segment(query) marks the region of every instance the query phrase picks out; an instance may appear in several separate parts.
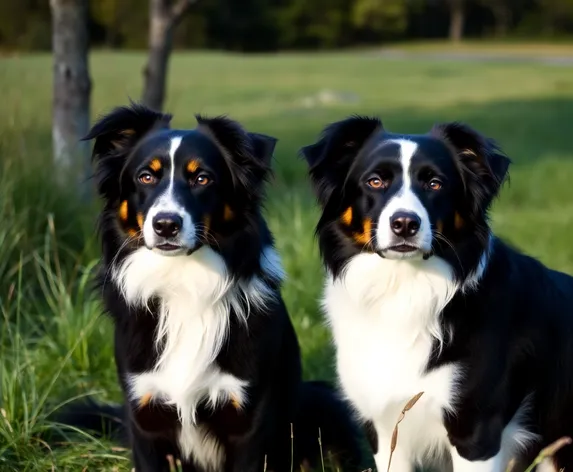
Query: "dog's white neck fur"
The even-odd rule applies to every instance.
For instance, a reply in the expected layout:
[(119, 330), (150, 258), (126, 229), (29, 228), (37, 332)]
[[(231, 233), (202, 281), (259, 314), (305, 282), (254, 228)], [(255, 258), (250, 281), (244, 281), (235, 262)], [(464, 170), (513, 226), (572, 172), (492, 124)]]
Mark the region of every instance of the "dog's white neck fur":
[[(473, 274), (462, 285), (454, 280), (452, 268), (445, 261), (435, 256), (426, 261), (384, 259), (375, 254), (360, 254), (351, 259), (340, 276), (336, 278), (328, 273), (324, 293), (323, 304), (336, 346), (337, 370), (342, 390), (362, 420), (372, 421), (378, 436), (378, 452), (375, 457), (378, 470), (387, 470), (391, 440), (394, 428), (404, 406), (418, 393), (424, 392), (421, 398), (400, 424), (400, 438), (392, 459), (392, 472), (411, 472), (415, 463), (419, 464), (429, 457), (439, 461), (451, 449), (443, 423), (443, 411), (455, 412), (458, 386), (463, 379), (463, 366), (455, 364), (445, 365), (427, 372), (426, 368), (435, 344), (447, 343), (451, 333), (442, 332), (439, 315), (457, 292), (476, 288), (487, 264), (487, 250)], [(454, 472), (503, 472), (506, 459), (536, 438), (522, 427), (522, 410), (528, 406), (524, 404), (504, 431), (502, 450), (493, 460), (480, 463), (471, 463), (456, 455), (455, 450), (451, 451), (456, 465)]]
[[(232, 280), (222, 257), (210, 248), (204, 247), (189, 256), (166, 257), (146, 248), (140, 248), (128, 256), (112, 273), (114, 281), (129, 304), (135, 306), (148, 306), (152, 298), (158, 301), (158, 326), (155, 346), (148, 346), (160, 354), (153, 371), (130, 374), (129, 382), (132, 398), (137, 401), (146, 395), (176, 407), (182, 424), (180, 442), (183, 455), (194, 459), (205, 466), (217, 468), (222, 460), (222, 449), (204, 427), (194, 424), (197, 405), (204, 400), (211, 406), (233, 399), (244, 405), (247, 400), (245, 393), (247, 382), (222, 371), (217, 367), (215, 360), (227, 335), (232, 310), (242, 323), (246, 321), (252, 308), (264, 306), (276, 294), (260, 277), (253, 277), (249, 280)], [(274, 248), (266, 247), (261, 256), (261, 267), (266, 275), (275, 280), (282, 280), (283, 274), (279, 258)]]

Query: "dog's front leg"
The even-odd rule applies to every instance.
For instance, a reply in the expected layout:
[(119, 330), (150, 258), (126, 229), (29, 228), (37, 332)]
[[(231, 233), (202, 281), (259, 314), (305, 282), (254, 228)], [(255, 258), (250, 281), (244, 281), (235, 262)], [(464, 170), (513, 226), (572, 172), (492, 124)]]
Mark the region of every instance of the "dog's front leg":
[(233, 444), (228, 450), (228, 455), (225, 470), (225, 472), (260, 472), (265, 470), (265, 458), (262, 452), (264, 450), (260, 438), (254, 437), (249, 441), (242, 441), (239, 443)]
[[(158, 437), (152, 437), (141, 431), (131, 420), (129, 426), (130, 429), (129, 434), (134, 468), (138, 472), (168, 472), (171, 470), (168, 456), (172, 456), (174, 460), (178, 458), (179, 452), (177, 447), (172, 443), (166, 439)], [(196, 472), (196, 469), (190, 464), (185, 464), (183, 468), (184, 472)]]
[(453, 469), (454, 472), (503, 472), (503, 466), (501, 463), (501, 454), (499, 453), (489, 459), (485, 460), (470, 461), (464, 458), (460, 455), (455, 447), (452, 447), (451, 450)]
[(374, 456), (375, 461), (378, 472), (412, 472), (413, 468), (409, 452), (404, 444), (400, 444), (399, 439), (393, 446), (392, 441), (392, 431), (382, 426), (375, 424), (374, 428), (376, 432), (375, 438), (377, 443), (376, 452)]
[(503, 429), (503, 423), (501, 415), (493, 414), (470, 420), (463, 420), (464, 416), (461, 412), (455, 428), (451, 424), (448, 432), (450, 440), (454, 472), (503, 472), (506, 464), (502, 464), (501, 440)]

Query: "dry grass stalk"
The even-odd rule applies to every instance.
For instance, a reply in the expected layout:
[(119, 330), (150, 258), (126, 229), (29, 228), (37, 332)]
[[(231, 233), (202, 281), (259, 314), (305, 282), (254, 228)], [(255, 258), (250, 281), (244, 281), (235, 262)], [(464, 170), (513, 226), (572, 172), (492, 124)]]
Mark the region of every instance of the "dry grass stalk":
[(398, 436), (398, 425), (402, 422), (405, 417), (406, 412), (408, 412), (418, 401), (422, 396), (424, 392), (420, 392), (410, 399), (407, 403), (402, 410), (394, 428), (391, 440), (389, 461), (388, 462), (387, 472), (389, 472), (391, 464), (393, 454), (395, 450), (397, 444)]
[(540, 464), (546, 459), (551, 458), (557, 451), (566, 446), (572, 443), (572, 439), (569, 437), (563, 437), (552, 443), (543, 449), (541, 451), (531, 465), (527, 468), (525, 472), (531, 472)]

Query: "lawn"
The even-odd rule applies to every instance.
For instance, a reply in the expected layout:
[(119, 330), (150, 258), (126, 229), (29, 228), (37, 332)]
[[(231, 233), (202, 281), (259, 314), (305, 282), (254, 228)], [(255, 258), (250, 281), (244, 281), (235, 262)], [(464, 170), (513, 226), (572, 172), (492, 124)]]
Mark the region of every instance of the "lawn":
[[(332, 347), (317, 307), (322, 273), (313, 233), (317, 212), (302, 162), (296, 155), (299, 147), (314, 140), (325, 124), (353, 113), (378, 114), (390, 130), (409, 133), (426, 132), (434, 121), (463, 120), (498, 141), (513, 160), (510, 184), (505, 186), (492, 214), (495, 232), (555, 268), (573, 274), (573, 67), (520, 63), (498, 63), (384, 59), (372, 53), (350, 52), (313, 55), (246, 56), (211, 53), (175, 53), (171, 65), (166, 110), (174, 114), (173, 126), (194, 127), (194, 113), (214, 114), (227, 113), (251, 129), (280, 137), (266, 212), (289, 277), (284, 286), (284, 296), (300, 338), (307, 378), (333, 378)], [(44, 55), (0, 59), (0, 243), (0, 471), (83, 470), (130, 470), (124, 451), (86, 437), (53, 449), (43, 441), (48, 430), (58, 428), (46, 419), (53, 409), (75, 397), (90, 394), (102, 400), (119, 400), (112, 354), (111, 323), (102, 315), (97, 293), (91, 293), (89, 282), (100, 250), (93, 230), (97, 203), (87, 203), (74, 196), (74, 187), (58, 188), (50, 157), (51, 57)], [(95, 53), (91, 60), (94, 117), (141, 94), (142, 53)]]

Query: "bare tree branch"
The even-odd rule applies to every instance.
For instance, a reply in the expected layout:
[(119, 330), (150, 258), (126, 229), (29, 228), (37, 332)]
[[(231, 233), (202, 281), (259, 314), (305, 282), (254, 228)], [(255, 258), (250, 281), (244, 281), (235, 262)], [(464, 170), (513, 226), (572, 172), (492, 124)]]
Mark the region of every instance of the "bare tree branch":
[(170, 18), (173, 23), (176, 24), (179, 22), (186, 12), (191, 5), (197, 2), (197, 0), (180, 0), (172, 5), (170, 14)]
[(161, 110), (164, 102), (169, 58), (172, 50), (173, 34), (176, 26), (190, 7), (199, 0), (178, 0), (172, 3), (168, 0), (150, 0), (149, 4), (150, 12), (149, 43), (149, 51), (148, 60), (144, 69), (144, 88), (142, 100), (144, 104), (157, 110)]

